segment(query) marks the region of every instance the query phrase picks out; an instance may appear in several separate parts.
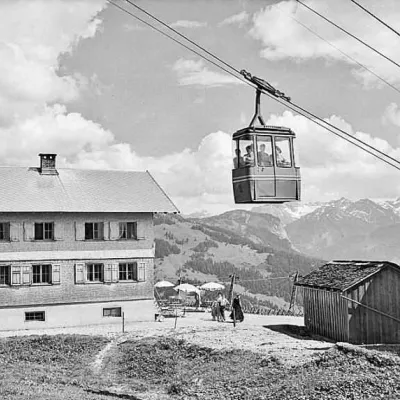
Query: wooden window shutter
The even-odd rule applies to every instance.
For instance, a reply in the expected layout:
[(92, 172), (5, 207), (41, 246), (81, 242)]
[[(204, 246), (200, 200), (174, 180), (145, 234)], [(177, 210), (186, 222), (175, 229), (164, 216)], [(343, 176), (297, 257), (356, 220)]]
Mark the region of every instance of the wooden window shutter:
[(21, 267), (19, 266), (12, 266), (11, 269), (11, 273), (12, 277), (11, 282), (12, 285), (21, 285)]
[(59, 264), (53, 264), (52, 267), (52, 284), (60, 284), (60, 271), (61, 265)]
[(104, 282), (110, 283), (112, 280), (112, 264), (105, 264), (104, 269)]
[(141, 221), (136, 223), (137, 239), (140, 240), (146, 239), (145, 222), (143, 221)]
[(30, 222), (24, 222), (24, 240), (26, 241), (30, 241), (34, 240), (34, 223)]
[(85, 240), (85, 224), (81, 222), (75, 222), (75, 236), (76, 240)]
[(110, 240), (118, 240), (119, 238), (119, 222), (110, 222), (110, 231), (109, 229)]
[(64, 224), (60, 222), (54, 222), (54, 240), (55, 240), (59, 241), (64, 239)]
[(10, 222), (10, 241), (14, 242), (20, 240), (20, 224), (17, 222)]
[(110, 224), (108, 222), (104, 221), (103, 224), (103, 236), (104, 240), (110, 240)]
[(85, 263), (78, 263), (76, 264), (75, 265), (75, 283), (85, 283), (85, 271), (86, 273)]
[(119, 265), (118, 263), (114, 263), (113, 265), (112, 263), (112, 271), (111, 278), (112, 282), (118, 282), (119, 280)]
[(138, 271), (137, 275), (139, 283), (140, 282), (144, 282), (146, 279), (146, 263), (144, 262), (139, 262), (138, 265)]
[(32, 281), (32, 267), (30, 266), (23, 266), (22, 269), (22, 284), (25, 285), (31, 285)]

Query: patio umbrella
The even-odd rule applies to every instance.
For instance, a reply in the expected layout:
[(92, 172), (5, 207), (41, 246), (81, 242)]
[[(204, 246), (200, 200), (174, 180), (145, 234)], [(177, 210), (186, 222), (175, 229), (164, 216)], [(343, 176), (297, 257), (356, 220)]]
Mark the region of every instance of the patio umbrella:
[(200, 290), (194, 286), (190, 284), (184, 283), (179, 285), (173, 288), (175, 289), (173, 290), (180, 291), (188, 293), (194, 292), (199, 294), (200, 292)]
[(161, 282), (157, 282), (154, 286), (157, 288), (173, 287), (174, 285), (173, 283), (166, 281), (159, 281)]
[(222, 290), (226, 287), (225, 286), (221, 284), (213, 282), (209, 282), (200, 286), (200, 289), (205, 290), (211, 291)]

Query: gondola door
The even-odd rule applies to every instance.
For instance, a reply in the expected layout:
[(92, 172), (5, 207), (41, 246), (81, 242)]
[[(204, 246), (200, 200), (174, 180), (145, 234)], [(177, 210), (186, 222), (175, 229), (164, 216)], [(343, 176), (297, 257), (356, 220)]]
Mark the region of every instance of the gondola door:
[(271, 136), (261, 135), (256, 135), (256, 157), (255, 176), (256, 174), (255, 183), (255, 200), (257, 201), (268, 200), (268, 198), (274, 198), (276, 194), (275, 169), (273, 153), (273, 142)]
[(276, 198), (298, 200), (298, 196), (299, 172), (295, 165), (293, 146), (293, 137), (274, 136), (275, 175), (276, 189)]

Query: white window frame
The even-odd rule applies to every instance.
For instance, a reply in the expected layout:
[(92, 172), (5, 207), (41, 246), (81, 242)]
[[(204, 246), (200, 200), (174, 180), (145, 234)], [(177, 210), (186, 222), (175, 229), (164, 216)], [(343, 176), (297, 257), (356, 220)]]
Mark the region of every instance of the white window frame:
[(0, 242), (7, 242), (11, 241), (10, 226), (10, 222), (0, 222), (0, 227), (3, 227), (0, 229), (0, 233), (2, 231), (3, 238), (0, 237)]
[[(48, 285), (52, 284), (52, 265), (50, 264), (32, 264), (32, 285)], [(44, 270), (45, 268), (49, 268), (47, 280), (43, 280), (43, 277), (47, 275)], [(39, 268), (39, 273), (35, 273), (35, 268)], [(39, 281), (35, 283), (35, 277), (39, 277)]]
[(11, 284), (11, 265), (0, 265), (0, 278), (2, 277), (2, 270), (7, 270), (7, 273), (5, 274), (4, 275), (6, 279), (4, 279), (8, 282), (2, 283), (0, 279), (0, 287), (1, 286), (10, 286)]
[[(55, 225), (53, 221), (49, 221), (51, 222), (34, 222), (33, 227), (34, 231), (33, 232), (33, 240), (36, 241), (54, 241), (55, 239)], [(42, 232), (43, 236), (41, 239), (40, 237), (36, 237), (36, 225), (42, 225)], [(51, 227), (51, 229), (48, 228)]]
[[(121, 318), (122, 316), (122, 307), (104, 307), (103, 310), (103, 317), (106, 318)], [(117, 309), (118, 310), (120, 315), (113, 315), (113, 311), (114, 313)]]
[[(138, 280), (138, 262), (134, 261), (128, 261), (126, 262), (119, 262), (118, 265), (118, 278), (120, 282), (137, 282)], [(132, 274), (132, 279), (124, 279), (120, 277), (124, 274), (129, 277), (129, 266), (132, 265), (132, 269), (131, 276)], [(125, 268), (125, 271), (121, 270)]]
[[(105, 226), (104, 222), (100, 221), (98, 222), (85, 222), (84, 225), (84, 240), (89, 241), (100, 241), (104, 240), (104, 226)], [(94, 237), (87, 237), (86, 232), (86, 226), (88, 225), (92, 225), (92, 236)], [(97, 236), (96, 238), (95, 232), (97, 232)], [(97, 229), (95, 229), (96, 224), (97, 225)]]
[[(138, 225), (136, 221), (126, 221), (122, 222), (119, 222), (119, 240), (138, 240)], [(133, 226), (133, 233), (131, 237), (128, 237), (128, 229), (129, 225)]]
[[(85, 274), (84, 272), (86, 284), (87, 283), (91, 284), (94, 283), (104, 283), (104, 263), (91, 262), (85, 264)], [(100, 267), (99, 280), (90, 280), (89, 278), (89, 274), (91, 274), (94, 278), (97, 273), (94, 268), (97, 268), (95, 267)], [(93, 268), (93, 271), (90, 271), (91, 268)]]
[[(46, 320), (46, 312), (44, 311), (25, 311), (25, 315), (24, 313), (25, 318), (25, 322), (45, 322)], [(41, 314), (43, 315), (43, 319), (37, 319), (35, 318), (31, 319), (27, 319), (27, 315), (29, 314), (33, 314), (33, 315), (37, 314)]]

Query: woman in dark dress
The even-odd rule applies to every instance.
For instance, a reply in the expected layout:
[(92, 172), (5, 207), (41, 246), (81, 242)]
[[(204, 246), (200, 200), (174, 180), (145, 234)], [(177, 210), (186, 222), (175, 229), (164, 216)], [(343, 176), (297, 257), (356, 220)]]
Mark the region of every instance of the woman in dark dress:
[(232, 311), (230, 315), (231, 320), (232, 319), (236, 319), (236, 321), (243, 322), (244, 318), (244, 317), (241, 304), (240, 295), (237, 295), (233, 300), (232, 307)]

